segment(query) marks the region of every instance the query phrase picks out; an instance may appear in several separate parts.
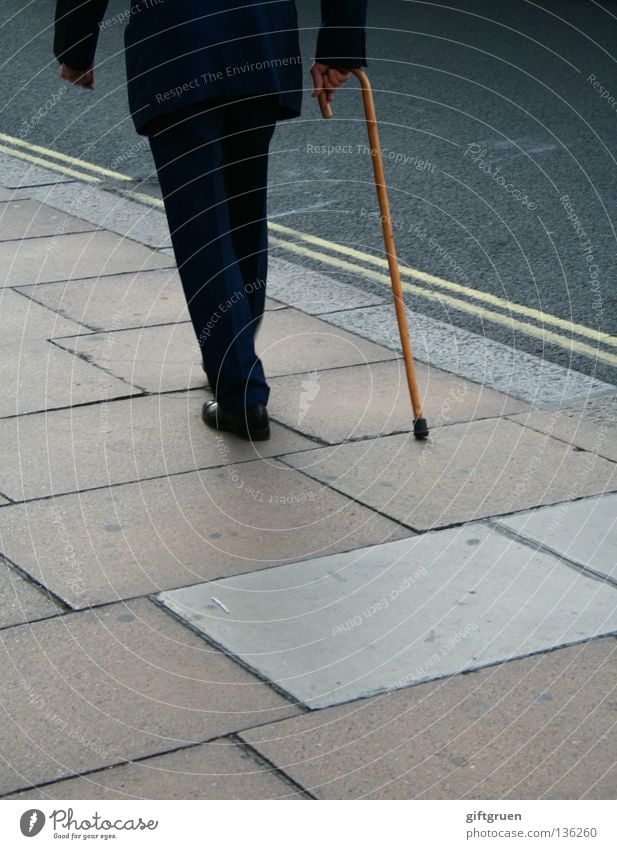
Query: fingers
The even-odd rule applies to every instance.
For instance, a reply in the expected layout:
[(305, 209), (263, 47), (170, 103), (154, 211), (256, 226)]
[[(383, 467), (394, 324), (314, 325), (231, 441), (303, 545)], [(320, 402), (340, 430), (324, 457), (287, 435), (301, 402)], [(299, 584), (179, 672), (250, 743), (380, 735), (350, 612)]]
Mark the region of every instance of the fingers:
[(64, 79), (75, 85), (88, 89), (94, 89), (94, 72), (93, 68), (90, 68), (85, 71), (79, 71), (71, 68), (64, 64), (61, 64), (60, 69), (60, 76)]
[(315, 87), (312, 96), (314, 97), (319, 95), (321, 91), (325, 92), (328, 104), (333, 101), (335, 90), (349, 80), (352, 75), (351, 71), (344, 70), (328, 66), (321, 63), (315, 63), (311, 68), (311, 73)]
[(312, 97), (318, 96), (320, 92), (326, 88), (326, 74), (329, 67), (320, 63), (314, 63), (311, 68), (311, 75), (313, 80), (314, 88), (312, 93)]

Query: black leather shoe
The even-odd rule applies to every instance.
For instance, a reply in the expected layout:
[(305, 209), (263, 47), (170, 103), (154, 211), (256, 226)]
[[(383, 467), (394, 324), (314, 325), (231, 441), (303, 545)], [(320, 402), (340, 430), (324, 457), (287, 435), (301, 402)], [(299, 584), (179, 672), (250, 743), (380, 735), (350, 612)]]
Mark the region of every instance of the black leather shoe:
[(202, 418), (207, 425), (214, 429), (232, 432), (237, 436), (247, 440), (256, 441), (266, 440), (270, 438), (270, 432), (268, 412), (265, 406), (261, 404), (255, 407), (246, 410), (245, 414), (235, 414), (224, 412), (215, 400), (209, 400), (202, 407)]

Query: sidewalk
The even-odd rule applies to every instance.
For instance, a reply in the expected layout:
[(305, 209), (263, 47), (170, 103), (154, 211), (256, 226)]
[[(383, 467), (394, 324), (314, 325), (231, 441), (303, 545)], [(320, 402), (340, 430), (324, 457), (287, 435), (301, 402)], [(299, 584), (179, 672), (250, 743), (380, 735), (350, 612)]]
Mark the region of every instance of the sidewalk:
[(276, 799), (443, 798), (617, 798), (617, 639), (617, 389), (467, 334), (448, 334), (431, 319), (411, 318), (419, 372), (432, 437), (425, 443), (414, 441), (403, 366), (396, 349), (394, 315), (388, 294), (305, 270), (279, 253), (273, 257), (268, 304), (259, 343), (271, 387), (272, 440), (254, 445), (208, 430), (199, 417), (207, 392), (160, 210), (26, 166), (0, 169), (0, 345), (0, 635), (3, 651), (0, 795), (10, 798), (65, 799), (184, 798)]

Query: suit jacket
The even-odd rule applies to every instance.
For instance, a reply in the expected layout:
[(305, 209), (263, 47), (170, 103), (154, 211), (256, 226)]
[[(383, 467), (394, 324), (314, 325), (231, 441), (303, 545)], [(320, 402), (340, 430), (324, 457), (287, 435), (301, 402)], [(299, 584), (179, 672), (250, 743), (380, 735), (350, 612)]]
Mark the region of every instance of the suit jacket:
[[(295, 3), (291, 0), (134, 0), (125, 31), (125, 53), (130, 109), (137, 131), (144, 133), (147, 122), (161, 115), (213, 97), (244, 97), (261, 94), (278, 94), (280, 120), (300, 114), (303, 83)], [(85, 70), (93, 64), (99, 33), (122, 22), (126, 12), (106, 17), (108, 0), (57, 0), (55, 23), (54, 52), (58, 60), (77, 70)], [(359, 67), (366, 64), (365, 35), (367, 0), (321, 0), (322, 20), (317, 42), (316, 60), (339, 67)]]

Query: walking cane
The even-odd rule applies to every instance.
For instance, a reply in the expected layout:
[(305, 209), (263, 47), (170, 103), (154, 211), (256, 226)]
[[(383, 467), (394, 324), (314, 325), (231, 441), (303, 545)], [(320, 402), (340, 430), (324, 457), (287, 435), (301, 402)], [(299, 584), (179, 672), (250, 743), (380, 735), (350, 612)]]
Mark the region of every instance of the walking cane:
[[(418, 387), (398, 264), (384, 170), (377, 119), (371, 85), (367, 75), (362, 69), (353, 69), (352, 73), (357, 77), (362, 86), (363, 100), (373, 164), (374, 174), (382, 221), (383, 232), (398, 326), (401, 342), (410, 397), (414, 417), (413, 428), (415, 439), (423, 439), (428, 436), (429, 430), (423, 414), (421, 398)], [(322, 116), (329, 119), (333, 117), (333, 110), (326, 98), (326, 94), (322, 91), (319, 96), (319, 100)]]

